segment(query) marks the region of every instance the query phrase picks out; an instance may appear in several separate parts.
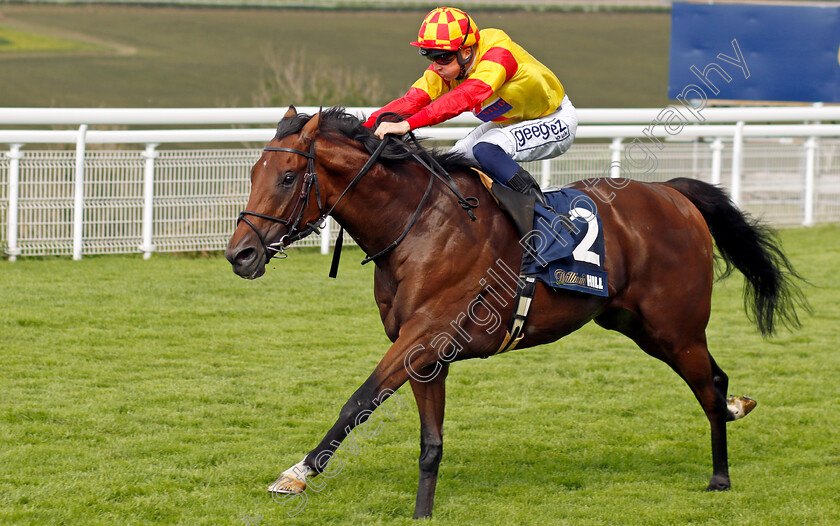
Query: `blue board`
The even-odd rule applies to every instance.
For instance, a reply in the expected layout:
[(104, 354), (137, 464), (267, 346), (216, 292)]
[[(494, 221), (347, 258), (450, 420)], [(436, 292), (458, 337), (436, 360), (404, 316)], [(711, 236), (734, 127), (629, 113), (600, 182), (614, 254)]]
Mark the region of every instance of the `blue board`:
[(668, 94), (670, 98), (680, 100), (726, 99), (764, 101), (840, 102), (840, 6), (821, 6), (702, 4), (676, 2), (672, 7)]

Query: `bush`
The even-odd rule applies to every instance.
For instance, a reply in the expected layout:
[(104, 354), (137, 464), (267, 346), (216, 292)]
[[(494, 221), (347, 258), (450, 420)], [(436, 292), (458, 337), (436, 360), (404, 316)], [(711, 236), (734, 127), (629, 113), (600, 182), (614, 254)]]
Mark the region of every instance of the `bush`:
[(307, 59), (305, 49), (298, 49), (281, 55), (278, 51), (265, 51), (266, 68), (261, 72), (260, 87), (253, 97), (254, 106), (283, 106), (291, 104), (303, 106), (378, 106), (387, 102), (384, 88), (378, 76), (359, 68), (329, 67), (317, 61)]

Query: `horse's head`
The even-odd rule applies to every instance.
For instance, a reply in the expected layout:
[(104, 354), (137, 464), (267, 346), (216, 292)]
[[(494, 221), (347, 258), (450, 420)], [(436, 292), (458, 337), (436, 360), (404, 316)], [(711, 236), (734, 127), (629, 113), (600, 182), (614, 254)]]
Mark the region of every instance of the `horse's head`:
[(284, 247), (313, 231), (312, 226), (317, 223), (322, 215), (321, 198), (315, 173), (314, 144), (321, 114), (308, 119), (298, 114), (295, 107), (291, 106), (279, 124), (277, 135), (265, 148), (263, 154), (251, 170), (251, 191), (246, 210), (241, 213), (225, 254), (233, 267), (233, 271), (242, 277), (253, 279), (262, 275), (269, 260), (275, 256), (284, 256)]
[[(225, 254), (237, 275), (252, 279), (261, 276), (271, 257), (285, 257), (284, 247), (316, 231), (325, 215), (331, 215), (353, 235), (355, 241), (370, 254), (365, 263), (392, 250), (404, 237), (419, 216), (432, 192), (435, 176), (454, 192), (458, 202), (473, 218), (474, 198), (465, 199), (446, 173), (448, 169), (463, 170), (467, 165), (463, 159), (454, 156), (433, 158), (420, 145), (410, 146), (401, 141), (380, 140), (354, 116), (337, 107), (311, 117), (299, 114), (291, 106), (278, 126), (277, 133), (251, 171), (251, 191), (246, 210), (241, 213)], [(413, 215), (404, 203), (418, 203)], [(367, 173), (373, 174), (364, 179), (364, 184), (358, 184)], [(396, 229), (408, 224), (402, 234)]]

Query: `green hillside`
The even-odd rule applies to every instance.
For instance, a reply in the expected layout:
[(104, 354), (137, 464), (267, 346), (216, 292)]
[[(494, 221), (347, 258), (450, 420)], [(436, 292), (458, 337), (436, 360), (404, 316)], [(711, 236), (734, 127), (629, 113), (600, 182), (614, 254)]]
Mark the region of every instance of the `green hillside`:
[[(427, 65), (407, 43), (414, 38), (424, 11), (330, 11), (255, 9), (206, 9), (114, 6), (9, 5), (0, 5), (0, 28), (23, 24), (42, 35), (72, 35), (92, 41), (105, 42), (118, 52), (37, 53), (0, 52), (0, 106), (189, 107), (249, 106), (270, 72), (268, 66), (298, 55), (305, 58), (304, 78), (316, 71), (352, 71), (357, 77), (381, 84), (381, 101), (402, 94)], [(471, 11), (480, 27), (500, 27), (557, 73), (577, 107), (654, 107), (666, 105), (669, 17), (668, 13), (516, 13)]]

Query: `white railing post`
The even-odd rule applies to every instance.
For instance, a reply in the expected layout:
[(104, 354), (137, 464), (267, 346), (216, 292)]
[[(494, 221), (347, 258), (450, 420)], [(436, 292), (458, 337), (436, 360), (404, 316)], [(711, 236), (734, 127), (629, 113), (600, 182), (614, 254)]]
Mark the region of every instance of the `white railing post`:
[(731, 179), (730, 191), (732, 200), (735, 205), (740, 207), (741, 201), (741, 183), (743, 163), (743, 144), (744, 140), (743, 135), (744, 121), (738, 121), (735, 126), (733, 138), (733, 147)]
[(321, 231), (320, 246), (320, 253), (323, 255), (329, 254), (330, 247), (331, 241), (332, 219), (329, 215), (324, 220), (323, 227)]
[(9, 256), (9, 261), (15, 261), (20, 252), (18, 245), (18, 223), (19, 201), (20, 167), (20, 161), (22, 158), (21, 148), (23, 144), (10, 144), (10, 150), (7, 154), (10, 160), (9, 167), (8, 211), (7, 216), (8, 227), (7, 234), (8, 244), (7, 253)]
[(721, 180), (722, 160), (723, 142), (721, 138), (716, 138), (712, 143), (710, 147), (712, 151), (711, 175), (710, 182), (714, 185), (720, 185)]
[(613, 178), (621, 178), (621, 157), (623, 150), (623, 138), (618, 137), (613, 139), (610, 148), (611, 152), (610, 177)]
[(156, 148), (159, 144), (152, 143), (146, 145), (146, 148), (142, 155), (144, 159), (143, 207), (142, 218), (142, 243), (139, 248), (143, 253), (143, 259), (149, 259), (155, 249), (153, 242), (153, 225), (154, 215), (153, 211), (154, 189), (154, 180), (155, 160), (158, 156)]
[(803, 226), (813, 226), (814, 222), (814, 209), (815, 187), (816, 165), (817, 138), (812, 136), (807, 139), (804, 144), (806, 159), (805, 181), (804, 188), (804, 203)]
[[(816, 156), (818, 144), (816, 136), (811, 136), (805, 141), (804, 145), (806, 156), (806, 164), (804, 188), (803, 211), (803, 226), (814, 226), (815, 183), (816, 173)], [(816, 101), (813, 105), (814, 108), (823, 108), (825, 103)], [(810, 122), (810, 124), (821, 124), (820, 120)], [(805, 124), (809, 124), (806, 120)]]
[(540, 186), (543, 188), (548, 188), (551, 184), (551, 159), (543, 159), (540, 165), (541, 169), (540, 178)]
[(73, 230), (73, 260), (80, 260), (82, 256), (83, 224), (84, 194), (84, 177), (85, 161), (86, 143), (85, 143), (88, 126), (84, 124), (79, 127), (76, 144), (75, 180), (74, 191)]
[(700, 137), (695, 137), (692, 142), (692, 167), (691, 172), (695, 178), (699, 177), (698, 163), (699, 164), (698, 158), (698, 154), (700, 141)]

